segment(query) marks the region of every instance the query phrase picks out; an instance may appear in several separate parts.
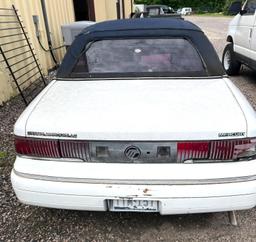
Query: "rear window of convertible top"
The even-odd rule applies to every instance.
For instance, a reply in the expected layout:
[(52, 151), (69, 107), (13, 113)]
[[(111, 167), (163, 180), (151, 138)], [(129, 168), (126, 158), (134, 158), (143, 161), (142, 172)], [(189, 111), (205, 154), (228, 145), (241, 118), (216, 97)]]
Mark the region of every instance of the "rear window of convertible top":
[(203, 76), (207, 76), (207, 72), (199, 54), (191, 42), (186, 39), (180, 38), (171, 38), (167, 39), (120, 39), (102, 40), (89, 43), (86, 48), (81, 54), (71, 74), (71, 77), (81, 77), (114, 76), (136, 76), (140, 77), (147, 76), (169, 76), (180, 77)]

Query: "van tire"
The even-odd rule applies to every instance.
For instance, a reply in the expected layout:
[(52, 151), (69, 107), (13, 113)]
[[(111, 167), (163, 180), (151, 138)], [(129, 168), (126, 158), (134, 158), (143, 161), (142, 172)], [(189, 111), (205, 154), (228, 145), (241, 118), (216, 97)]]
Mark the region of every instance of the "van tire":
[(236, 61), (235, 54), (233, 48), (233, 43), (228, 43), (230, 44), (227, 44), (223, 52), (222, 60), (222, 64), (224, 69), (228, 75), (232, 76), (234, 75), (238, 75), (240, 71), (241, 65), (241, 64), (237, 59)]

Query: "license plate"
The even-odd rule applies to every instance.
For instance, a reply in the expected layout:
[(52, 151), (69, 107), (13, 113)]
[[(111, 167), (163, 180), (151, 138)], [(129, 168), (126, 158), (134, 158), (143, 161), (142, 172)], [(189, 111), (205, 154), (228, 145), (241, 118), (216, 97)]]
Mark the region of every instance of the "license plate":
[(109, 200), (108, 202), (110, 211), (123, 212), (158, 212), (159, 210), (159, 203), (158, 201), (142, 200), (124, 199), (116, 199), (114, 200)]

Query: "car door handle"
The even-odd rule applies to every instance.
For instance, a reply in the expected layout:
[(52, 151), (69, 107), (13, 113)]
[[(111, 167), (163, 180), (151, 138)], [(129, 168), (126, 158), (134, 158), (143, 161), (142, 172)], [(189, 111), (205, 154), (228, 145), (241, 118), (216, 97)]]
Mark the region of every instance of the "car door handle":
[(251, 40), (253, 31), (253, 28), (250, 28), (249, 36), (249, 40)]

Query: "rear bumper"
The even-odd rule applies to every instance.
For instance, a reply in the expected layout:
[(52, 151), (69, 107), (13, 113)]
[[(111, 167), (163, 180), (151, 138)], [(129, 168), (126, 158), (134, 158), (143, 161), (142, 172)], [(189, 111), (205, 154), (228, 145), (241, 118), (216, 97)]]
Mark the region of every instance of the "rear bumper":
[(26, 177), (13, 170), (11, 176), (12, 184), (15, 192), (19, 200), (26, 204), (35, 205), (45, 207), (94, 211), (108, 211), (107, 201), (113, 199), (120, 199), (124, 198), (140, 200), (152, 200), (159, 201), (159, 212), (164, 215), (173, 214), (200, 213), (239, 210), (253, 208), (256, 204), (256, 180), (241, 182), (217, 184), (191, 185), (138, 185), (112, 184), (94, 184), (79, 182), (71, 182), (58, 180), (54, 181), (50, 181), (33, 178)]

